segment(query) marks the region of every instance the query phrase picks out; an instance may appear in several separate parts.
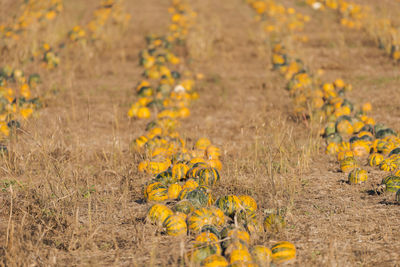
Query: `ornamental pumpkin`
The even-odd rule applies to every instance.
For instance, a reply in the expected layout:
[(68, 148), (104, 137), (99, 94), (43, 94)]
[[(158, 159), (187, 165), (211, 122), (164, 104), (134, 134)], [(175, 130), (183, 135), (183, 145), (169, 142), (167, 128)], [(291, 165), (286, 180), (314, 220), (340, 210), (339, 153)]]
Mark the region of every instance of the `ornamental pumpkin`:
[(260, 245), (253, 246), (251, 253), (255, 262), (259, 265), (262, 266), (268, 266), (272, 260), (272, 253), (270, 249), (264, 246)]
[(354, 169), (360, 167), (355, 159), (355, 158), (350, 157), (345, 159), (344, 159), (340, 161), (340, 167), (341, 171), (346, 173), (349, 172)]
[(218, 159), (210, 159), (205, 162), (211, 167), (216, 169), (220, 171), (221, 169), (222, 171), (222, 162)]
[(201, 264), (202, 267), (227, 267), (229, 264), (227, 260), (223, 256), (216, 254), (209, 256), (202, 261)]
[(388, 157), (389, 156), (390, 157), (394, 155), (400, 155), (400, 147), (398, 147), (394, 149), (389, 153)]
[(187, 199), (191, 201), (195, 206), (209, 206), (211, 205), (213, 201), (211, 193), (207, 188), (203, 186), (200, 186), (194, 189), (189, 189), (188, 191), (182, 190), (181, 194), (179, 195), (178, 199), (182, 200), (183, 199)]
[(272, 255), (272, 259), (274, 263), (279, 264), (286, 263), (295, 259), (296, 257), (296, 250), (295, 246), (291, 243), (286, 241), (282, 241), (277, 243), (271, 248)]
[(224, 242), (223, 243), (223, 247), (227, 248), (227, 245), (235, 240), (237, 240), (246, 245), (247, 246), (249, 246), (250, 242), (250, 236), (248, 232), (241, 228), (235, 228), (231, 229), (227, 228), (224, 228), (221, 232), (221, 237), (224, 239), (228, 239)]
[(377, 139), (373, 142), (373, 146), (372, 146), (374, 151), (377, 152), (383, 153), (384, 150), (388, 150), (387, 149), (389, 146), (388, 142), (382, 139)]
[(164, 205), (160, 204), (155, 204), (149, 209), (147, 217), (150, 221), (150, 222), (154, 223), (158, 225), (162, 225), (166, 218), (172, 215), (173, 215), (173, 211), (168, 207)]
[(214, 206), (211, 206), (210, 208), (215, 216), (214, 224), (217, 226), (223, 226), (225, 223), (225, 216), (222, 210)]
[(340, 151), (337, 155), (338, 161), (341, 161), (348, 158), (354, 158), (355, 155), (353, 151), (351, 150), (348, 150), (344, 151)]
[(378, 189), (379, 191), (384, 192), (384, 191), (389, 192), (397, 192), (400, 188), (400, 176), (390, 175), (383, 179), (381, 184)]
[(369, 154), (371, 146), (370, 147), (370, 142), (365, 141), (361, 140), (359, 140), (352, 143), (351, 144), (351, 148), (354, 153), (355, 156), (357, 157), (361, 157), (366, 156)]
[(336, 155), (339, 151), (339, 149), (338, 144), (334, 143), (329, 143), (326, 148), (325, 153), (331, 155)]
[(215, 219), (216, 221), (215, 216), (212, 210), (208, 208), (201, 208), (192, 212), (189, 216), (187, 222), (188, 220), (188, 227), (191, 232), (199, 232), (203, 226), (208, 225), (214, 225)]
[(172, 177), (177, 180), (180, 180), (185, 178), (187, 173), (189, 169), (189, 165), (188, 167), (187, 165), (182, 163), (178, 163), (173, 166), (171, 170)]
[[(205, 166), (194, 164), (198, 166), (194, 166), (187, 171), (186, 178), (188, 179), (193, 178), (197, 179), (198, 177), (198, 172), (203, 169), (207, 167), (203, 167)], [(207, 166), (208, 168), (208, 165)]]
[(229, 260), (231, 264), (237, 262), (251, 262), (252, 260), (252, 259), (251, 255), (247, 249), (237, 249), (235, 250), (234, 250), (230, 253)]
[(223, 246), (225, 250), (224, 251), (224, 255), (229, 258), (232, 251), (237, 250), (248, 250), (248, 246), (240, 241), (238, 240), (231, 240), (227, 242), (223, 242)]
[(396, 162), (389, 158), (388, 159), (384, 159), (380, 164), (379, 166), (381, 170), (389, 172), (392, 172), (397, 169), (398, 165), (397, 166)]
[(178, 198), (179, 195), (182, 190), (182, 187), (178, 184), (171, 184), (168, 188), (168, 199), (174, 199)]
[(169, 215), (171, 216), (167, 217), (163, 224), (165, 231), (168, 235), (175, 236), (179, 236), (186, 235), (187, 233), (187, 225), (185, 219), (178, 215)]
[(218, 159), (221, 155), (220, 149), (218, 147), (211, 145), (207, 147), (206, 152), (206, 157), (209, 159)]
[(150, 174), (156, 175), (157, 174), (161, 172), (166, 171), (169, 167), (171, 163), (172, 162), (168, 159), (164, 159), (163, 161), (152, 161), (148, 162), (146, 169), (146, 171)]
[(201, 232), (205, 232), (212, 233), (220, 239), (221, 236), (219, 231), (217, 227), (213, 225), (204, 225), (201, 229), (200, 233)]
[(348, 182), (351, 184), (357, 184), (361, 183), (366, 182), (368, 177), (367, 172), (366, 170), (360, 169), (358, 168), (351, 171), (348, 176)]
[(175, 212), (174, 214), (181, 217), (181, 218), (185, 220), (186, 223), (186, 221), (188, 216), (184, 213), (180, 212)]
[(186, 188), (190, 189), (194, 189), (198, 187), (200, 185), (193, 179), (188, 179), (182, 187), (182, 189), (186, 189)]
[(237, 197), (241, 202), (242, 207), (248, 210), (257, 211), (257, 204), (255, 200), (250, 196), (246, 195), (241, 195)]
[(249, 217), (245, 220), (244, 225), (245, 229), (252, 235), (257, 235), (263, 233), (264, 231), (262, 224), (260, 224), (260, 223), (256, 217)]
[(223, 196), (218, 199), (215, 204), (218, 207), (228, 216), (233, 216), (237, 211), (241, 209), (241, 202), (237, 196), (233, 195), (228, 195), (230, 196)]
[(336, 125), (336, 131), (340, 134), (349, 135), (353, 134), (354, 130), (352, 125), (351, 122), (345, 119), (338, 121)]
[(186, 255), (190, 263), (197, 265), (207, 258), (208, 257), (212, 255), (220, 255), (221, 251), (221, 250), (218, 244), (211, 244), (204, 247), (196, 248), (195, 250), (189, 251)]
[(155, 182), (148, 185), (145, 190), (145, 197), (147, 201), (154, 201), (158, 202), (163, 201), (168, 199), (168, 187), (163, 184), (159, 182)]
[(394, 130), (389, 128), (384, 128), (386, 129), (382, 129), (378, 131), (377, 130), (375, 135), (377, 139), (381, 139), (387, 137), (393, 137), (391, 136), (395, 137), (397, 136), (396, 132)]
[(206, 244), (217, 243), (219, 239), (218, 238), (215, 234), (208, 232), (200, 232), (202, 233), (198, 234), (193, 242), (193, 246), (196, 247), (201, 247), (205, 245)]
[(271, 213), (265, 217), (264, 222), (263, 224), (266, 231), (273, 232), (278, 232), (283, 229), (286, 225), (284, 218), (278, 214)]
[[(200, 163), (204, 163), (207, 168), (209, 166), (206, 163), (205, 159), (201, 157), (196, 157), (192, 158), (189, 162), (190, 164), (194, 166), (195, 164)], [(200, 166), (199, 164), (198, 166)]]
[(199, 185), (213, 186), (214, 185), (220, 180), (220, 176), (216, 168), (203, 168), (196, 173), (198, 178), (199, 178)]
[(379, 166), (384, 159), (384, 156), (382, 154), (378, 153), (374, 153), (370, 154), (370, 155), (368, 159), (369, 166), (374, 167)]
[(166, 185), (172, 184), (177, 182), (178, 181), (174, 178), (173, 177), (171, 172), (167, 170), (167, 171), (162, 172), (158, 174), (155, 178), (155, 180), (162, 183)]
[(191, 213), (194, 209), (194, 207), (191, 201), (187, 200), (182, 200), (178, 202), (177, 202), (173, 208), (172, 207), (173, 211), (174, 211), (183, 213), (187, 215)]
[(140, 107), (137, 112), (136, 117), (137, 115), (137, 118), (141, 119), (145, 119), (150, 118), (151, 114), (150, 109), (146, 107)]

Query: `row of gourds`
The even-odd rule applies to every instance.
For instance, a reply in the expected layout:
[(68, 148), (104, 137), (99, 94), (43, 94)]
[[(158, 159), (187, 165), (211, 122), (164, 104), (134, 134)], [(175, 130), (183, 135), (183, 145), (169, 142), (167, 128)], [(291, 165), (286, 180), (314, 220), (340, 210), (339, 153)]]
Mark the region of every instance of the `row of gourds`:
[(306, 0), (307, 4), (316, 10), (330, 10), (339, 13), (340, 20), (340, 24), (345, 27), (352, 29), (361, 29), (367, 31), (371, 37), (375, 39), (381, 49), (382, 49), (393, 59), (397, 61), (400, 60), (400, 31), (393, 21), (387, 18), (378, 17), (370, 6), (358, 4), (350, 1), (340, 0)]
[(22, 13), (16, 18), (14, 18), (10, 21), (6, 23), (0, 25), (0, 41), (6, 41), (11, 40), (16, 41), (20, 40), (22, 35), (31, 29), (38, 26), (42, 25), (47, 24), (52, 21), (62, 12), (63, 8), (63, 0), (28, 0), (23, 3), (20, 7)]
[[(38, 73), (26, 74), (22, 71), (23, 65), (21, 62), (21, 66), (17, 68), (9, 66), (6, 66), (0, 69), (0, 141), (4, 141), (7, 137), (20, 127), (21, 122), (27, 119), (33, 114), (34, 110), (41, 107), (41, 100), (34, 91), (42, 81)], [(130, 17), (127, 13), (123, 12), (121, 1), (113, 0), (100, 1), (100, 4), (93, 13), (93, 17), (84, 28), (78, 25), (68, 32), (64, 39), (52, 48), (48, 43), (44, 42), (32, 55), (32, 60), (36, 59), (47, 69), (51, 70), (58, 66), (60, 62), (59, 55), (64, 47), (69, 46), (73, 49), (80, 48), (79, 43), (84, 43), (93, 42), (100, 39), (102, 33), (106, 25), (111, 23), (119, 25), (125, 24)], [(23, 21), (23, 25), (32, 20), (30, 17), (40, 18), (53, 11), (62, 12), (62, 2), (57, 0), (53, 0), (46, 2), (30, 1), (24, 5), (23, 15), (14, 23), (17, 25)], [(10, 31), (14, 28), (15, 32), (4, 35), (13, 37), (14, 42), (21, 42), (21, 38), (18, 38), (13, 35), (21, 36), (30, 29), (26, 25), (22, 33), (19, 29), (23, 26), (3, 27)]]
[(200, 138), (192, 145), (186, 143), (177, 130), (181, 119), (186, 118), (190, 115), (190, 103), (199, 96), (195, 90), (195, 81), (203, 77), (200, 75), (194, 75), (188, 71), (184, 59), (174, 54), (175, 48), (184, 45), (196, 15), (184, 0), (174, 0), (169, 10), (171, 14), (171, 22), (165, 35), (159, 36), (152, 35), (147, 37), (147, 46), (140, 54), (140, 64), (144, 67), (143, 79), (136, 88), (138, 99), (132, 106), (128, 113), (129, 117), (137, 119), (154, 119), (146, 126), (146, 134), (133, 140), (131, 146), (133, 150), (142, 155), (143, 159), (138, 165), (138, 170), (152, 177), (143, 187), (145, 202), (152, 204), (148, 211), (147, 220), (156, 225), (166, 235), (182, 237), (189, 236), (191, 240), (183, 256), (184, 264), (193, 266), (269, 266), (270, 262), (283, 263), (295, 259), (297, 250), (292, 243), (284, 241), (276, 243), (271, 249), (262, 245), (254, 245), (256, 237), (267, 231), (278, 231), (285, 226), (285, 220), (278, 214), (272, 213), (267, 215), (262, 224), (257, 217), (259, 211), (255, 200), (250, 195), (226, 195), (216, 198), (213, 188), (217, 187), (221, 180), (219, 172), (222, 168), (221, 151), (206, 138)]
[[(354, 105), (346, 96), (346, 92), (351, 91), (352, 86), (337, 78), (334, 82), (322, 82), (319, 75), (312, 75), (300, 59), (291, 57), (290, 52), (284, 47), (283, 40), (292, 34), (286, 28), (282, 28), (279, 38), (275, 37), (272, 52), (272, 58), (273, 68), (279, 71), (287, 80), (287, 89), (293, 101), (294, 112), (301, 117), (323, 122), (327, 125), (320, 132), (327, 142), (326, 153), (336, 156), (341, 171), (348, 174), (348, 182), (353, 185), (367, 181), (368, 173), (364, 166), (369, 165), (385, 172), (385, 177), (377, 188), (377, 193), (388, 192), (397, 192), (395, 200), (400, 201), (400, 139), (396, 131), (382, 124), (376, 123), (374, 119), (368, 115), (373, 108), (368, 101), (357, 109)], [(270, 7), (277, 5), (272, 1), (256, 1), (248, 0), (251, 6), (255, 9), (259, 16), (259, 6), (264, 4)], [(266, 11), (261, 14), (265, 18), (263, 23), (276, 25), (276, 19)], [(304, 16), (300, 16), (295, 12), (286, 10), (280, 15), (293, 16), (300, 19)]]

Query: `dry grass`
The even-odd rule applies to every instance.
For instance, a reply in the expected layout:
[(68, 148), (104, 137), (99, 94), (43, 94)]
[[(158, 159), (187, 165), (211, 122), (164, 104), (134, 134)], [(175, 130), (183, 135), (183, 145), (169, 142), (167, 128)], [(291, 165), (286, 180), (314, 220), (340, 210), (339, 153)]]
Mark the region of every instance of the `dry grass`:
[[(104, 46), (86, 48), (68, 53), (59, 69), (47, 77), (42, 89), (54, 88), (57, 94), (51, 97), (39, 116), (25, 124), (21, 133), (8, 143), (11, 153), (0, 158), (0, 264), (9, 266), (32, 265), (90, 265), (177, 266), (183, 250), (188, 249), (189, 239), (183, 240), (166, 237), (155, 227), (144, 220), (148, 205), (142, 201), (142, 186), (149, 177), (135, 171), (140, 156), (128, 151), (130, 140), (142, 134), (145, 122), (127, 120), (126, 113), (134, 96), (133, 87), (141, 77), (137, 54), (144, 46), (143, 36), (151, 32), (163, 32), (168, 18), (168, 1), (125, 1), (134, 18), (125, 35), (117, 42), (109, 42)], [(205, 73), (206, 79), (199, 84), (200, 100), (193, 105), (191, 117), (182, 123), (182, 132), (189, 141), (205, 135), (224, 150), (222, 180), (216, 194), (246, 193), (255, 197), (260, 207), (260, 215), (267, 210), (284, 210), (288, 226), (283, 232), (256, 237), (254, 243), (270, 245), (277, 240), (289, 240), (296, 244), (298, 251), (297, 266), (395, 266), (400, 260), (398, 252), (400, 228), (397, 219), (400, 214), (399, 206), (393, 205), (390, 197), (367, 194), (380, 179), (380, 174), (371, 170), (369, 183), (361, 186), (350, 186), (342, 181), (347, 178), (336, 170), (337, 164), (329, 157), (321, 155), (321, 141), (318, 137), (318, 125), (311, 125), (292, 119), (290, 111), (290, 100), (284, 88), (285, 82), (279, 75), (271, 70), (269, 48), (264, 41), (257, 23), (252, 20), (252, 13), (241, 0), (225, 1), (190, 1), (198, 13), (198, 21), (184, 54), (191, 69)], [(311, 69), (324, 68), (327, 80), (342, 77), (356, 88), (350, 97), (361, 102), (369, 99), (376, 108), (376, 119), (396, 127), (400, 113), (396, 94), (399, 67), (388, 60), (364, 34), (342, 29), (333, 23), (333, 17), (317, 14), (308, 27), (310, 42), (304, 45), (294, 44)], [(96, 1), (74, 1), (69, 1), (63, 22), (72, 25), (86, 16), (86, 6), (94, 7)]]

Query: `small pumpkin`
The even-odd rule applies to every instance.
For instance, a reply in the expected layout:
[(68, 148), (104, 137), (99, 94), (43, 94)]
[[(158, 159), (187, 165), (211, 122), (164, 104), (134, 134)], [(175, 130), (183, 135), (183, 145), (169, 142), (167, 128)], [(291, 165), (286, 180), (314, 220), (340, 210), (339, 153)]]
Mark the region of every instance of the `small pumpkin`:
[(173, 179), (172, 173), (169, 170), (162, 172), (156, 175), (155, 180), (162, 183), (166, 185), (174, 183), (178, 181), (174, 178)]
[(188, 179), (182, 187), (182, 189), (186, 189), (186, 188), (190, 189), (194, 189), (198, 187), (200, 185), (193, 179)]
[(149, 209), (147, 217), (150, 221), (150, 222), (154, 223), (158, 225), (162, 225), (166, 218), (172, 215), (173, 215), (173, 211), (168, 207), (164, 205), (160, 204), (155, 204)]
[(220, 179), (220, 176), (216, 168), (204, 168), (200, 170), (195, 174), (198, 176), (199, 180), (199, 185), (203, 185), (212, 186), (216, 184)]
[(185, 219), (178, 215), (169, 215), (171, 216), (167, 217), (163, 224), (165, 231), (168, 235), (175, 236), (179, 236), (186, 235), (187, 233), (187, 225)]
[(368, 175), (366, 170), (360, 169), (358, 168), (351, 171), (348, 176), (348, 180), (350, 184), (357, 184), (362, 183), (367, 181)]
[(378, 153), (374, 153), (370, 154), (370, 155), (368, 159), (369, 166), (374, 167), (379, 166), (384, 159), (384, 156), (382, 154)]
[(354, 169), (359, 167), (358, 163), (357, 162), (354, 157), (351, 157), (344, 159), (340, 161), (340, 167), (341, 171), (345, 173), (349, 172)]
[(286, 263), (295, 259), (296, 257), (296, 250), (295, 246), (291, 243), (286, 241), (282, 241), (277, 243), (271, 248), (272, 255), (272, 259), (274, 263), (279, 264)]
[(237, 249), (235, 250), (234, 250), (230, 253), (229, 260), (231, 264), (237, 262), (250, 262), (252, 261), (252, 257), (248, 250), (246, 249)]
[(210, 232), (200, 232), (202, 233), (198, 234), (193, 242), (193, 246), (196, 247), (201, 247), (207, 244), (216, 243), (219, 241), (218, 236)]
[(229, 264), (227, 260), (223, 256), (216, 254), (209, 256), (202, 261), (201, 264), (202, 267), (227, 267)]
[(203, 226), (208, 225), (214, 225), (215, 220), (215, 216), (213, 212), (210, 208), (201, 208), (192, 212), (189, 216), (187, 222), (188, 220), (188, 227), (191, 232), (199, 232)]
[(172, 210), (177, 212), (181, 212), (187, 215), (191, 213), (194, 209), (194, 207), (191, 201), (187, 200), (182, 200), (178, 202), (177, 202), (173, 208), (172, 209)]
[(182, 187), (178, 184), (171, 184), (168, 188), (168, 199), (174, 199), (178, 198), (179, 195), (182, 190)]
[(180, 163), (173, 165), (171, 172), (172, 177), (176, 180), (180, 180), (185, 178), (186, 176), (187, 171), (188, 173), (189, 168), (186, 164)]
[(238, 196), (238, 198), (241, 202), (242, 207), (243, 207), (248, 210), (257, 211), (257, 204), (255, 200), (251, 196), (245, 195), (242, 195)]
[(351, 150), (346, 150), (344, 151), (340, 151), (337, 155), (337, 157), (339, 162), (345, 159), (349, 158), (353, 158), (355, 155), (355, 153)]
[(381, 170), (389, 172), (392, 172), (396, 170), (398, 166), (395, 161), (389, 158), (387, 158), (382, 161), (379, 166)]
[(400, 188), (400, 176), (390, 175), (383, 179), (381, 184), (379, 188), (377, 188), (381, 191), (391, 192), (396, 193)]
[(163, 201), (168, 199), (168, 187), (163, 184), (159, 182), (155, 182), (148, 185), (145, 190), (145, 197), (147, 201), (154, 201), (158, 202)]
[(207, 258), (212, 255), (220, 255), (221, 251), (220, 247), (216, 244), (211, 244), (213, 245), (208, 245), (204, 247), (197, 248), (187, 253), (186, 256), (191, 264), (190, 265), (190, 266), (194, 264), (197, 265)]
[(253, 246), (251, 253), (256, 263), (261, 266), (268, 266), (272, 260), (272, 253), (270, 249), (264, 246), (260, 245)]
[(237, 196), (233, 195), (228, 195), (230, 196), (223, 196), (218, 199), (215, 204), (218, 207), (228, 216), (233, 216), (237, 211), (241, 209), (241, 202)]

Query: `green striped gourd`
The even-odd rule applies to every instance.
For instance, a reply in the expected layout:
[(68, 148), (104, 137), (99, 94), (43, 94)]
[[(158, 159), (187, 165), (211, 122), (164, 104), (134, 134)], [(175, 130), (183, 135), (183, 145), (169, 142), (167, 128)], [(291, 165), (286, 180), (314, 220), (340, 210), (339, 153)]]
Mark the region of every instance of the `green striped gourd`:
[(201, 209), (194, 210), (189, 216), (187, 221), (188, 223), (188, 227), (191, 232), (198, 232), (201, 230), (203, 226), (208, 225), (215, 225), (215, 221), (216, 221), (215, 215), (212, 209), (208, 208), (199, 208)]
[(246, 209), (247, 210), (257, 211), (257, 204), (255, 200), (251, 197), (247, 195), (240, 195), (238, 197), (241, 202), (242, 207)]
[(196, 174), (199, 179), (199, 185), (213, 186), (214, 185), (220, 180), (220, 176), (216, 168), (204, 168), (200, 170), (196, 173)]
[(384, 171), (391, 172), (392, 172), (397, 169), (398, 166), (395, 161), (389, 158), (388, 158), (384, 160), (383, 160), (380, 165), (380, 169)]
[(153, 201), (160, 202), (168, 199), (168, 187), (165, 185), (159, 182), (154, 182), (147, 186), (144, 193), (145, 197), (148, 202)]
[(374, 153), (370, 154), (370, 155), (368, 159), (369, 166), (374, 167), (379, 166), (384, 159), (384, 156), (382, 154), (378, 153)]
[(382, 180), (382, 182), (379, 188), (378, 187), (379, 191), (393, 192), (393, 193), (397, 192), (400, 188), (400, 176), (390, 175), (388, 176)]
[(291, 243), (286, 241), (282, 241), (275, 244), (271, 249), (273, 262), (279, 264), (285, 263), (294, 260), (296, 257), (296, 250), (295, 246)]
[(350, 158), (346, 158), (340, 161), (340, 168), (342, 172), (349, 172), (354, 169), (358, 167), (358, 164), (354, 157), (348, 157)]
[(166, 218), (167, 218), (172, 215), (173, 215), (173, 211), (168, 207), (164, 205), (160, 204), (155, 204), (149, 209), (147, 217), (150, 221), (150, 222), (154, 223), (158, 225), (162, 225)]
[(167, 217), (163, 224), (165, 231), (168, 235), (175, 236), (187, 235), (187, 225), (185, 220), (182, 216), (178, 215), (172, 215), (168, 217)]
[(351, 184), (357, 184), (362, 183), (367, 181), (368, 175), (366, 170), (360, 169), (358, 168), (351, 171), (348, 176), (348, 182)]
[(173, 166), (171, 170), (172, 177), (176, 180), (180, 180), (185, 178), (186, 176), (187, 171), (188, 173), (189, 168), (186, 164), (180, 163), (178, 163)]
[(241, 209), (241, 202), (239, 198), (237, 196), (233, 195), (229, 195), (227, 196), (223, 196), (218, 199), (215, 204), (218, 207), (228, 216), (233, 216), (237, 211)]

